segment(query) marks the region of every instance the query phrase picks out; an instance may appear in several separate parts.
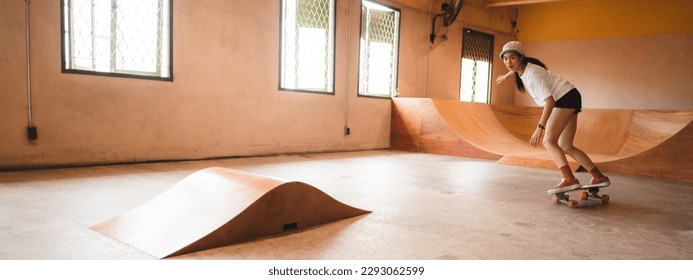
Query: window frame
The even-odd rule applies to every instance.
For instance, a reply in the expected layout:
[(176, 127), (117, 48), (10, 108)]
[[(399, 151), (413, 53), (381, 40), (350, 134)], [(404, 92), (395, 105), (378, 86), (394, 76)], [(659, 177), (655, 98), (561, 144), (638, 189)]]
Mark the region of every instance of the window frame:
[[(372, 98), (385, 99), (391, 99), (397, 95), (397, 91), (399, 87), (399, 58), (400, 54), (401, 32), (401, 20), (402, 16), (401, 9), (392, 6), (375, 0), (368, 0), (369, 2), (385, 7), (394, 11), (399, 15), (397, 24), (396, 33), (396, 44), (393, 45), (396, 47), (396, 54), (394, 60), (397, 65), (394, 70), (395, 79), (394, 84), (395, 84), (395, 88), (393, 92), (391, 92), (389, 96), (379, 95), (373, 95), (365, 94), (361, 93), (361, 48), (361, 44), (362, 32), (364, 28), (362, 27), (363, 21), (363, 13), (360, 12), (359, 29), (359, 51), (357, 83), (356, 88), (357, 93), (358, 97)], [(361, 0), (361, 9), (363, 9), (364, 2), (367, 0)]]
[[(495, 38), (495, 34), (480, 31), (465, 27), (464, 26), (462, 33), (462, 44), (460, 60), (460, 77), (459, 87), (460, 85), (458, 100), (462, 102), (463, 81), (464, 81), (463, 76), (464, 74), (463, 63), (465, 52), (465, 47), (464, 38), (467, 33), (476, 35), (477, 36), (487, 37), (489, 41), (489, 45), (488, 56), (489, 59), (488, 64), (488, 70), (486, 100), (487, 101), (481, 104), (491, 104), (492, 98), (492, 84), (493, 66), (494, 56), (493, 51)], [(473, 96), (471, 101), (463, 101), (464, 102), (481, 103), (474, 101)]]
[[(174, 39), (173, 35), (174, 23), (173, 16), (174, 4), (174, 0), (161, 0), (169, 2), (168, 6), (169, 8), (168, 12), (169, 22), (168, 37), (169, 39), (168, 44), (169, 52), (168, 57), (169, 65), (168, 77), (155, 76), (132, 73), (126, 73), (104, 72), (94, 70), (74, 69), (67, 68), (66, 45), (66, 41), (69, 40), (68, 32), (65, 25), (66, 21), (65, 2), (71, 0), (62, 0), (58, 3), (60, 4), (61, 48), (61, 67), (62, 73), (77, 74), (111, 77), (127, 78), (151, 80), (166, 81), (173, 81), (174, 74), (173, 45)], [(161, 37), (164, 38), (164, 33), (162, 32)], [(163, 45), (166, 42), (162, 42)]]
[(331, 60), (328, 62), (332, 65), (327, 65), (329, 70), (331, 68), (331, 73), (328, 78), (331, 79), (330, 88), (326, 91), (322, 91), (299, 88), (282, 87), (283, 71), (283, 61), (284, 57), (283, 55), (284, 51), (283, 46), (284, 34), (284, 4), (286, 0), (280, 0), (279, 3), (279, 43), (278, 50), (279, 54), (278, 58), (278, 78), (277, 83), (279, 92), (280, 91), (316, 94), (329, 95), (335, 95), (336, 71), (336, 36), (337, 30), (336, 21), (337, 5), (336, 0), (329, 0), (331, 8), (330, 10), (329, 21), (332, 28), (328, 30), (330, 34), (328, 40), (328, 44), (331, 44)]

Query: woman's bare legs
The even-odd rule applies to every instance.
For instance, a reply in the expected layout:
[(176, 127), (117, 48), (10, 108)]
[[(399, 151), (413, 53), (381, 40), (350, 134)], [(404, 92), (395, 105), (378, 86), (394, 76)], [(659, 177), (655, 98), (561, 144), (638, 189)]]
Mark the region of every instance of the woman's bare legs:
[[(559, 144), (559, 140), (567, 129), (573, 118), (575, 118), (576, 123), (576, 118), (573, 114), (575, 109), (557, 108), (553, 108), (550, 116), (547, 122), (545, 134), (543, 140), (544, 146), (555, 163), (558, 168), (561, 168), (568, 165), (568, 162), (564, 151)], [(570, 141), (572, 147), (572, 139), (574, 138), (575, 132), (573, 130), (565, 141), (571, 140)]]
[(575, 177), (568, 163), (565, 153), (559, 144), (559, 140), (573, 118), (574, 109), (558, 108), (554, 107), (548, 120), (547, 121), (546, 129), (543, 141), (544, 146), (560, 171), (564, 179), (555, 187), (558, 189), (564, 189), (568, 190), (575, 189), (580, 187), (580, 183)]
[(588, 155), (573, 145), (574, 139), (576, 133), (577, 125), (578, 114), (573, 114), (569, 121), (564, 130), (561, 134), (558, 140), (558, 144), (564, 153), (570, 156), (583, 166), (586, 170), (590, 170), (594, 169), (595, 165)]
[[(543, 143), (549, 153), (556, 164), (568, 180), (575, 177), (569, 168), (565, 168), (568, 164), (566, 154), (573, 158), (587, 170), (590, 172), (593, 178), (590, 182), (591, 185), (599, 184), (605, 186), (609, 186), (609, 179), (601, 173), (587, 154), (573, 145), (575, 135), (577, 128), (577, 115), (573, 109), (554, 108), (547, 124), (546, 132)], [(566, 172), (571, 173), (566, 176)]]

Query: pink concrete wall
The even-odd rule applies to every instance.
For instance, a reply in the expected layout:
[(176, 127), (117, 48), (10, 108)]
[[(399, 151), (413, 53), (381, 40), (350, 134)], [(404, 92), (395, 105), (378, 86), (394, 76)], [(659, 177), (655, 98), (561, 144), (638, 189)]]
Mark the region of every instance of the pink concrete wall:
[[(446, 34), (449, 40), (443, 41), (439, 36), (432, 45), (427, 38), (431, 31), (431, 20), (433, 15), (440, 13), (441, 4), (449, 1), (439, 0), (432, 0), (431, 5), (431, 14), (425, 14), (417, 19), (417, 26), (412, 27), (419, 31), (416, 41), (408, 42), (402, 42), (403, 49), (406, 44), (416, 44), (416, 55), (418, 62), (416, 80), (406, 79), (400, 79), (400, 97), (423, 97), (444, 99), (459, 100), (462, 44), (462, 36), (463, 28), (468, 28), (495, 35), (495, 48), (500, 49), (504, 43), (514, 38), (511, 22), (517, 18), (517, 10), (513, 8), (486, 8), (486, 0), (468, 0), (464, 2), (462, 11), (452, 25), (447, 28), (440, 26), (440, 21), (435, 22), (438, 36)], [(504, 85), (500, 87), (492, 87), (492, 103), (503, 104), (510, 104), (514, 101), (511, 86)], [(502, 63), (499, 59), (495, 59), (492, 78), (507, 72)], [(402, 89), (411, 87), (402, 87), (403, 82), (406, 85), (415, 85), (416, 91), (402, 92)]]
[[(198, 1), (174, 0), (174, 82), (166, 82), (61, 73), (60, 1), (35, 0), (31, 2), (33, 116), (39, 140), (27, 141), (26, 76), (24, 1), (4, 1), (0, 14), (0, 147), (0, 167), (63, 165), (254, 155), (387, 148), (389, 144), (390, 100), (356, 97), (360, 0), (337, 1), (335, 95), (325, 95), (278, 91), (279, 0), (241, 1), (209, 0)], [(403, 17), (406, 25), (411, 15), (418, 16), (419, 11), (403, 5)], [(417, 36), (416, 31), (402, 28), (402, 40), (406, 42)], [(404, 52), (400, 68), (416, 68), (416, 63), (409, 65), (409, 53)], [(345, 137), (343, 129), (346, 122), (351, 129), (351, 135)]]
[[(279, 1), (174, 0), (174, 82), (167, 82), (60, 73), (60, 1), (34, 0), (31, 7), (33, 116), (39, 137), (37, 141), (28, 141), (26, 135), (27, 118), (24, 1), (5, 1), (0, 12), (0, 144), (0, 168), (86, 164), (312, 152), (389, 148), (391, 103), (386, 99), (362, 98), (357, 97), (360, 0), (337, 1), (335, 96), (278, 91)], [(432, 15), (439, 12), (441, 0), (385, 0), (381, 3), (401, 9), (399, 72), (399, 96), (458, 99), (462, 27), (467, 26), (497, 35), (496, 46), (511, 37), (509, 21), (517, 15), (513, 8), (486, 9), (484, 0), (466, 0), (463, 12), (447, 33), (449, 40), (431, 45), (428, 40)], [(494, 88), (493, 101), (505, 104), (512, 101), (512, 91)], [(351, 129), (351, 135), (345, 136), (343, 132), (346, 123)], [(495, 67), (494, 76), (505, 70)]]

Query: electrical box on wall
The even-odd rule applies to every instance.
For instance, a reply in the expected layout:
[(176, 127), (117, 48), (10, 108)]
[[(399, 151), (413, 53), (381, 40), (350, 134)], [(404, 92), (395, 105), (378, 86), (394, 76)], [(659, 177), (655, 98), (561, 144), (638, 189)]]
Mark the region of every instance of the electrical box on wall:
[(27, 128), (27, 136), (28, 140), (36, 140), (37, 138), (37, 128), (32, 126), (28, 127)]

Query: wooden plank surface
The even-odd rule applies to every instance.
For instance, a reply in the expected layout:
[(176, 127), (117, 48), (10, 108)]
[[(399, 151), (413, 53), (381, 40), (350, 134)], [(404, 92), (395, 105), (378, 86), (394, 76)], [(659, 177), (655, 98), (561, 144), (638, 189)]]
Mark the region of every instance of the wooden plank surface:
[[(541, 107), (502, 106), (423, 98), (398, 98), (393, 100), (392, 137), (391, 142), (394, 149), (445, 154), (498, 160), (499, 163), (552, 169), (556, 167), (543, 147), (531, 147), (527, 142), (535, 128), (541, 114)], [(667, 178), (693, 182), (693, 135), (693, 111), (605, 109), (583, 109), (578, 118), (578, 128), (575, 145), (590, 155), (603, 171), (625, 174)], [(580, 166), (569, 157), (570, 166), (575, 170)], [(435, 127), (434, 132), (427, 130), (426, 126)], [(444, 147), (452, 144), (456, 147)]]

